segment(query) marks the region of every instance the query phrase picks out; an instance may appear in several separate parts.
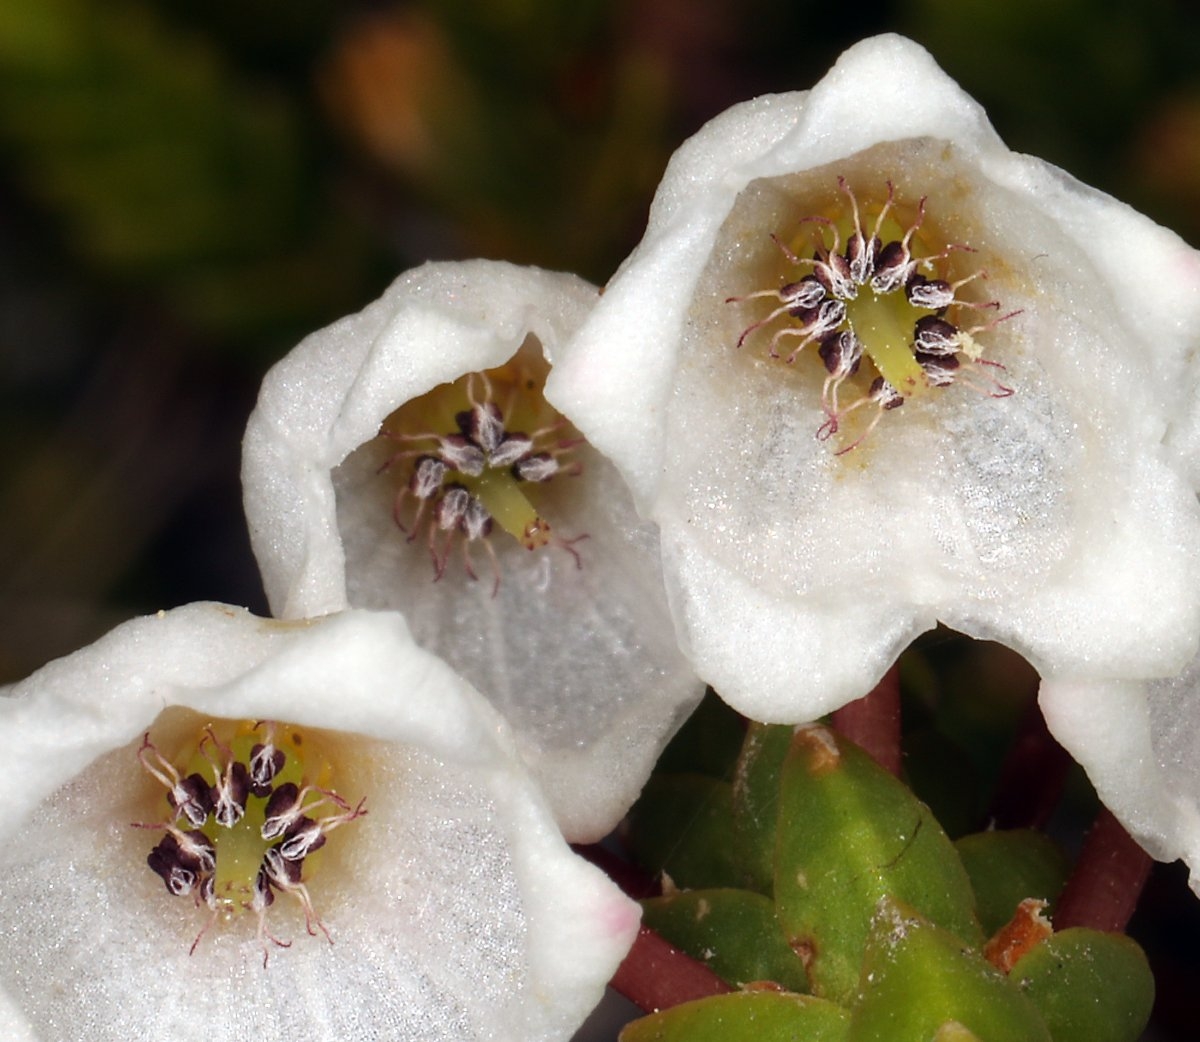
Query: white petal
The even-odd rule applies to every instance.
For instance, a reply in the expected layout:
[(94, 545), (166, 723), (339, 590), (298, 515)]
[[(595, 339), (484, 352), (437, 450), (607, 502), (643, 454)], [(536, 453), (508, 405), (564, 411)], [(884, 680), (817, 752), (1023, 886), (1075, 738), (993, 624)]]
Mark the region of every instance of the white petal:
[(1063, 680), (1042, 682), (1039, 699), (1045, 718), (1056, 739), (1083, 765), (1103, 802), (1151, 855), (1165, 862), (1181, 858), (1191, 867), (1191, 887), (1200, 894), (1200, 764), (1200, 713), (1196, 712), (1200, 689), (1200, 658), (1177, 677), (1165, 680), (1092, 682)]
[[(637, 908), (565, 846), (540, 795), (511, 751), (502, 722), (484, 701), (437, 658), (414, 647), (399, 616), (353, 612), (312, 623), (277, 623), (218, 605), (197, 605), (124, 625), (91, 647), (46, 667), (0, 699), (0, 727), (8, 770), (21, 779), (0, 829), (0, 1025), (6, 1002), (23, 1010), (29, 1038), (201, 1042), (214, 1038), (289, 1040), (567, 1038), (593, 1005), (636, 932)], [(272, 929), (294, 942), (272, 952), (266, 969), (252, 922), (214, 928), (187, 954), (205, 914), (168, 894), (144, 862), (156, 834), (130, 827), (163, 792), (137, 764), (138, 738), (168, 706), (186, 706), (207, 717), (277, 719), (334, 732), (340, 792), (367, 795), (369, 814), (344, 830), (309, 886), (335, 943), (305, 936), (303, 919), (281, 893), (272, 912)]]
[[(643, 243), (623, 265), (551, 374), (546, 393), (623, 470), (644, 513), (660, 524), (676, 621), (696, 668), (736, 707), (761, 719), (798, 720), (818, 715), (864, 693), (908, 639), (937, 620), (1016, 646), (1046, 675), (1130, 676), (1171, 674), (1192, 656), (1200, 628), (1200, 517), (1186, 477), (1161, 445), (1168, 425), (1187, 405), (1189, 351), (1200, 335), (1200, 261), (1178, 237), (1048, 165), (1007, 151), (975, 104), (912, 42), (889, 35), (856, 45), (811, 92), (761, 98), (728, 111), (683, 145), (667, 168)], [(972, 246), (1004, 311), (1021, 311), (991, 337), (1015, 395), (999, 401), (959, 388), (907, 403), (861, 447), (842, 459), (818, 440), (821, 378), (767, 359), (765, 349), (735, 347), (748, 319), (726, 299), (765, 287), (752, 281), (766, 258), (779, 256), (767, 233), (790, 234), (806, 211), (796, 199), (836, 188), (842, 173), (853, 182), (929, 196), (929, 211), (956, 243)]]
[(596, 289), (570, 276), (480, 261), (424, 266), (398, 279), (380, 300), (361, 312), (311, 336), (269, 373), (246, 433), (243, 472), (247, 517), (272, 607), (282, 617), (300, 617), (350, 606), (403, 611), (419, 643), (443, 656), (494, 703), (514, 726), (522, 753), (546, 792), (568, 839), (593, 841), (611, 829), (635, 798), (665, 741), (703, 692), (678, 649), (659, 573), (657, 531), (637, 519), (628, 490), (610, 463), (585, 445), (573, 454), (584, 463), (582, 476), (557, 478), (547, 489), (555, 532), (588, 537), (577, 545), (581, 568), (568, 551), (552, 546), (531, 554), (511, 538), (491, 538), (502, 578), (494, 596), (488, 557), (476, 549), (477, 582), (468, 581), (458, 558), (437, 583), (423, 539), (409, 544), (391, 516), (395, 485), (377, 474), (389, 451), (371, 444), (383, 420), (402, 403), (471, 372), (506, 363), (532, 335), (549, 361), (596, 300)]

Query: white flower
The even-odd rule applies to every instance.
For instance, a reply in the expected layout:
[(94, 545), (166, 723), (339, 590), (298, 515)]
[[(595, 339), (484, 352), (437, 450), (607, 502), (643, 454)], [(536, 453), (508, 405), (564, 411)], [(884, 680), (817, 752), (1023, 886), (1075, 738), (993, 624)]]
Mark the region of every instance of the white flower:
[(616, 471), (546, 405), (540, 391), (547, 364), (596, 300), (596, 289), (574, 277), (486, 261), (425, 265), (399, 278), (376, 303), (309, 337), (267, 375), (244, 439), (243, 485), (252, 541), (273, 611), (282, 618), (314, 616), (349, 606), (403, 611), (418, 642), (442, 656), (495, 704), (512, 724), (521, 750), (570, 840), (595, 840), (612, 828), (635, 798), (662, 746), (704, 691), (677, 647), (663, 588), (656, 531), (636, 517), (631, 497)]
[[(89, 648), (46, 666), (0, 698), (0, 725), (9, 790), (0, 829), (0, 1033), (8, 1042), (286, 1040), (567, 1039), (593, 1005), (636, 932), (637, 910), (602, 874), (570, 853), (490, 706), (438, 658), (414, 646), (397, 614), (352, 612), (311, 623), (280, 623), (220, 605), (200, 604), (125, 624)], [(302, 806), (330, 837), (327, 846), (292, 865), (300, 880), (280, 878), (266, 889), (276, 899), (264, 914), (233, 915), (257, 895), (255, 868), (268, 862), (252, 833), (220, 832), (215, 844), (216, 899), (189, 876), (207, 874), (168, 837), (196, 842), (188, 799), (166, 800), (173, 773), (185, 779), (187, 752), (213, 782), (247, 738), (228, 744), (232, 723), (259, 741), (274, 734), (273, 768), (314, 786)], [(239, 867), (238, 847), (260, 849)], [(163, 841), (155, 871), (146, 858)], [(245, 821), (256, 802), (242, 793)]]
[(621, 268), (550, 376), (546, 394), (628, 478), (643, 514), (660, 524), (667, 579), (680, 634), (699, 673), (739, 710), (763, 720), (812, 718), (866, 692), (913, 637), (938, 622), (1018, 648), (1045, 676), (1128, 677), (1170, 674), (1188, 662), (1200, 633), (1200, 524), (1195, 497), (1162, 449), (1163, 431), (1184, 405), (1186, 363), (1200, 333), (1200, 257), (1176, 236), (1044, 162), (1007, 151), (978, 107), (912, 41), (886, 35), (852, 47), (810, 92), (757, 98), (716, 118), (678, 151), (665, 172), (642, 244)]

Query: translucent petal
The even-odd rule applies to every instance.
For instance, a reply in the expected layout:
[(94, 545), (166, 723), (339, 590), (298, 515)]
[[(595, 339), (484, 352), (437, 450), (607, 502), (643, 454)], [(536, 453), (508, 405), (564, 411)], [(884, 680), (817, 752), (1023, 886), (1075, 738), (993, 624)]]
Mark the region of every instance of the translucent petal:
[[(219, 605), (197, 605), (123, 625), (96, 644), (44, 668), (0, 699), (0, 727), (7, 768), (21, 780), (0, 829), (0, 1025), (10, 1005), (24, 1014), (5, 1038), (206, 1041), (213, 1038), (276, 1040), (567, 1038), (594, 1004), (636, 931), (637, 908), (565, 846), (541, 797), (517, 760), (495, 712), (448, 667), (413, 644), (399, 615), (351, 612), (312, 623), (278, 623)], [(188, 955), (206, 913), (169, 894), (144, 863), (155, 834), (129, 825), (153, 817), (164, 793), (136, 762), (144, 730), (183, 727), (177, 706), (189, 706), (192, 725), (207, 718), (280, 719), (322, 732), (335, 750), (340, 791), (366, 794), (369, 813), (329, 844), (308, 888), (335, 943), (307, 935), (297, 905), (281, 893), (272, 909), (271, 929), (293, 944), (270, 950), (268, 966), (251, 917), (211, 929)]]
[[(628, 478), (644, 514), (660, 524), (670, 593), (682, 640), (699, 672), (737, 708), (761, 720), (792, 721), (814, 717), (864, 693), (912, 637), (937, 621), (1017, 647), (1044, 675), (1129, 676), (1168, 674), (1191, 658), (1200, 632), (1200, 518), (1188, 478), (1162, 444), (1167, 425), (1186, 408), (1190, 346), (1200, 335), (1200, 260), (1177, 236), (1039, 160), (1009, 153), (974, 103), (913, 42), (887, 35), (854, 46), (811, 92), (760, 98), (729, 110), (684, 144), (667, 168), (644, 240), (619, 271), (551, 374), (546, 394)], [(924, 220), (986, 275), (986, 293), (1010, 316), (982, 335), (1003, 371), (972, 365), (976, 389), (957, 387), (908, 401), (866, 441), (843, 457), (813, 436), (823, 423), (821, 367), (772, 361), (755, 340), (736, 347), (749, 319), (733, 298), (774, 287), (781, 252), (769, 235), (802, 237), (803, 219), (839, 195), (839, 176), (865, 191), (926, 197)], [(987, 396), (993, 376), (1016, 392), (1003, 399)]]
[(587, 536), (569, 551), (555, 545), (532, 553), (510, 538), (491, 538), (500, 580), (493, 592), (490, 561), (481, 548), (473, 551), (478, 582), (467, 577), (458, 546), (442, 578), (436, 582), (424, 538), (409, 543), (392, 517), (395, 485), (378, 474), (396, 447), (374, 441), (382, 423), (398, 406), (466, 374), (501, 366), (527, 344), (553, 362), (559, 346), (595, 302), (596, 289), (574, 278), (495, 262), (426, 265), (399, 278), (377, 303), (309, 337), (268, 374), (245, 437), (243, 480), (252, 539), (273, 609), (283, 617), (304, 617), (348, 606), (402, 610), (419, 642), (444, 657), (495, 704), (514, 727), (523, 756), (546, 791), (564, 832), (573, 840), (594, 840), (609, 831), (634, 799), (663, 744), (703, 691), (678, 649), (662, 585), (656, 530), (638, 521), (628, 492), (613, 466), (587, 445), (572, 451), (583, 473), (548, 484), (546, 514), (563, 537)]
[(1055, 680), (1042, 682), (1039, 699), (1045, 718), (1056, 739), (1085, 767), (1100, 797), (1149, 854), (1165, 862), (1181, 858), (1191, 867), (1191, 887), (1200, 893), (1200, 793), (1200, 662), (1197, 658), (1177, 677), (1145, 681), (1101, 681)]

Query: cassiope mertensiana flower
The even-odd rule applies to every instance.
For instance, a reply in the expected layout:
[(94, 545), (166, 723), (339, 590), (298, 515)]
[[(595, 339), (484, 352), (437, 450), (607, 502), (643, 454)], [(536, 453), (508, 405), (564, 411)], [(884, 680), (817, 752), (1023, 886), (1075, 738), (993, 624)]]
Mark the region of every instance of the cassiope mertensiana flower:
[(94, 645), (49, 665), (3, 693), (0, 722), (9, 768), (22, 781), (7, 802), (0, 853), (0, 1032), (11, 1042), (254, 1039), (260, 1042), (524, 1038), (566, 1040), (592, 1008), (637, 930), (638, 910), (601, 873), (571, 853), (518, 757), (500, 716), (448, 666), (413, 643), (400, 615), (352, 611), (313, 622), (276, 622), (220, 605), (200, 604), (124, 624)]
[(308, 337), (266, 376), (244, 443), (243, 480), (250, 534), (272, 608), (279, 617), (307, 617), (348, 607), (402, 610), (418, 642), (443, 657), (505, 714), (568, 839), (593, 840), (609, 831), (633, 801), (666, 740), (704, 690), (678, 649), (663, 590), (656, 529), (636, 517), (631, 497), (616, 471), (541, 394), (561, 342), (575, 329), (598, 297), (595, 288), (574, 277), (494, 262), (428, 264), (402, 276), (368, 308)]
[(915, 635), (939, 622), (1019, 649), (1044, 676), (1120, 677), (1170, 674), (1189, 661), (1200, 635), (1200, 516), (1193, 491), (1162, 446), (1164, 431), (1184, 406), (1187, 361), (1200, 333), (1200, 256), (1172, 233), (1042, 161), (1008, 151), (976, 104), (909, 40), (887, 35), (858, 44), (809, 92), (763, 97), (733, 108), (707, 125), (675, 154), (658, 189), (645, 238), (615, 276), (548, 379), (547, 398), (623, 471), (644, 515), (660, 525), (667, 582), (680, 636), (698, 672), (738, 709), (760, 720), (811, 719), (865, 693)]

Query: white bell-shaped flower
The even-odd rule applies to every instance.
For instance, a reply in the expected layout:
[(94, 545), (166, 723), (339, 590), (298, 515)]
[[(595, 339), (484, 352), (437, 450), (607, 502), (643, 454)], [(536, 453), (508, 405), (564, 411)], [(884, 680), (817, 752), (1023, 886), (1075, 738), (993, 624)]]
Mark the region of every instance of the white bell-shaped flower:
[(413, 643), (400, 615), (354, 611), (308, 623), (267, 621), (222, 605), (200, 604), (127, 623), (93, 645), (41, 669), (0, 697), (0, 734), (11, 788), (0, 828), (0, 1033), (9, 1042), (253, 1039), (257, 1042), (402, 1040), (567, 1039), (594, 1005), (637, 931), (638, 907), (566, 846), (543, 798), (521, 764), (499, 714), (448, 666)]
[(1200, 337), (1200, 256), (1175, 235), (1042, 161), (1009, 152), (977, 105), (912, 41), (885, 35), (852, 47), (811, 91), (758, 98), (720, 115), (680, 148), (665, 171), (642, 243), (621, 267), (550, 375), (546, 395), (626, 475), (643, 514), (660, 525), (667, 582), (680, 636), (698, 672), (737, 708), (760, 720), (811, 719), (865, 693), (914, 636), (938, 623), (1019, 649), (1044, 676), (1129, 677), (1170, 674), (1190, 660), (1200, 634), (1200, 516), (1192, 490), (1161, 442), (1188, 393), (1187, 361)]
[(541, 395), (547, 368), (598, 297), (595, 288), (574, 277), (492, 261), (428, 264), (402, 276), (371, 306), (309, 337), (268, 373), (244, 440), (243, 485), (252, 541), (274, 614), (293, 619), (351, 607), (401, 610), (419, 643), (442, 656), (501, 709), (569, 839), (594, 841), (613, 827), (637, 795), (663, 744), (704, 691), (677, 645), (663, 588), (655, 527), (639, 520), (621, 476)]

